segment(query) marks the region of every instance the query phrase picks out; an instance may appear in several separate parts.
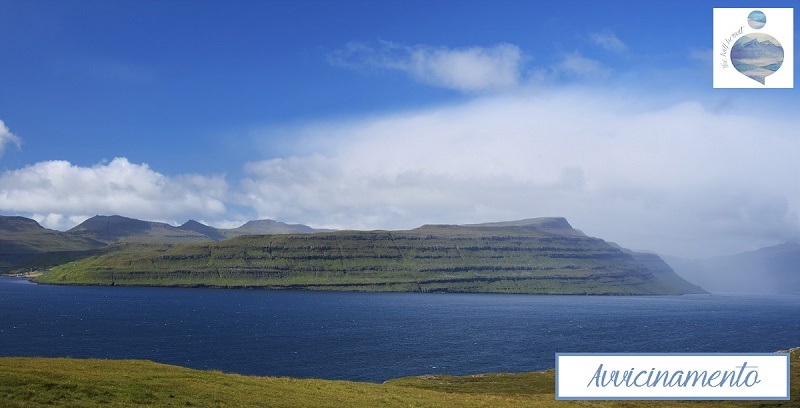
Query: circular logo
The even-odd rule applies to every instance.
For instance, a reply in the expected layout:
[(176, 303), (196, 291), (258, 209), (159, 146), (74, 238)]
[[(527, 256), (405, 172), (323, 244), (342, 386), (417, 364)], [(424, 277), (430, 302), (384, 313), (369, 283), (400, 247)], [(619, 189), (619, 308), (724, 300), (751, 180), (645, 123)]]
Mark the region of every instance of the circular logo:
[(763, 27), (766, 23), (766, 16), (762, 11), (758, 10), (753, 10), (748, 16), (747, 22), (751, 28), (755, 29), (759, 29)]

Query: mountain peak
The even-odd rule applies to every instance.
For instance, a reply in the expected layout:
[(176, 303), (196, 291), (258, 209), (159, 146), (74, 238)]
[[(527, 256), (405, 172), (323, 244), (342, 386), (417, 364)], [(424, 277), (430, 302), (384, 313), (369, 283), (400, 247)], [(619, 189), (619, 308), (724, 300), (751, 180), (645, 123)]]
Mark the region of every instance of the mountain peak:
[(201, 227), (208, 227), (208, 226), (197, 221), (193, 219), (191, 219), (182, 224), (177, 228), (186, 229)]
[(9, 231), (39, 230), (45, 229), (35, 220), (19, 216), (0, 216), (0, 230)]
[(210, 239), (215, 241), (222, 240), (226, 238), (219, 230), (213, 227), (204, 224), (192, 219), (186, 222), (177, 228), (181, 230), (191, 231), (199, 233), (206, 236)]
[(572, 227), (564, 217), (540, 217), (536, 218), (531, 218), (513, 221), (497, 222), (474, 224), (465, 224), (465, 226), (473, 226), (480, 227), (484, 226), (488, 227), (503, 226), (530, 227), (555, 228), (561, 228), (572, 229)]
[(478, 224), (466, 224), (465, 227), (514, 227), (527, 228), (579, 235), (585, 235), (579, 230), (574, 229), (564, 217), (540, 217), (536, 218), (531, 218), (513, 221), (484, 223)]
[(195, 231), (177, 228), (165, 223), (140, 220), (117, 215), (107, 216), (96, 215), (71, 229), (67, 233), (96, 239), (104, 242), (131, 241), (143, 242), (164, 241), (201, 241), (209, 239), (203, 234)]
[(131, 218), (115, 215), (108, 216), (102, 215), (95, 215), (69, 230), (69, 232), (94, 231), (109, 231), (112, 227), (116, 228), (131, 229), (144, 229), (148, 227), (149, 222), (139, 220)]
[(295, 233), (306, 233), (319, 232), (308, 226), (300, 224), (289, 224), (270, 219), (259, 219), (250, 221), (235, 229), (227, 230), (234, 235), (239, 235), (250, 234), (257, 235), (272, 234)]
[(259, 219), (255, 220), (252, 220), (247, 222), (240, 227), (240, 228), (250, 226), (267, 226), (282, 225), (286, 225), (286, 224), (276, 221), (272, 219)]

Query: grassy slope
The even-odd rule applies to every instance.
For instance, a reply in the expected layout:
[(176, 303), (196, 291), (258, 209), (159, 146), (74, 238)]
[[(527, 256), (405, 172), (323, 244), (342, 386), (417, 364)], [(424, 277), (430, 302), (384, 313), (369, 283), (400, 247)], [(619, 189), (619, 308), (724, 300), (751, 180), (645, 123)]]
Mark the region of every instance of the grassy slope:
[(254, 287), (323, 290), (491, 292), (559, 294), (679, 294), (687, 292), (685, 287), (670, 286), (655, 278), (645, 265), (600, 239), (583, 236), (571, 229), (562, 232), (514, 226), (482, 227), (429, 226), (409, 231), (347, 231), (311, 234), (244, 236), (221, 242), (186, 245), (127, 245), (116, 251), (56, 268), (36, 280), (43, 283), (117, 285)]
[(6, 407), (69, 406), (80, 407), (101, 406), (202, 406), (341, 407), (391, 407), (395, 406), (482, 407), (512, 406), (517, 407), (581, 406), (586, 407), (626, 407), (647, 406), (670, 407), (790, 407), (800, 405), (800, 353), (794, 352), (791, 366), (792, 401), (557, 401), (554, 397), (554, 372), (510, 374), (489, 374), (460, 377), (442, 376), (425, 376), (401, 378), (381, 384), (339, 381), (244, 376), (210, 371), (202, 371), (138, 360), (89, 360), (37, 358), (0, 358), (0, 405)]
[(0, 273), (5, 273), (13, 270), (48, 267), (86, 257), (85, 251), (102, 248), (105, 244), (91, 239), (75, 237), (68, 234), (43, 228), (35, 221), (19, 217), (10, 217), (0, 216)]

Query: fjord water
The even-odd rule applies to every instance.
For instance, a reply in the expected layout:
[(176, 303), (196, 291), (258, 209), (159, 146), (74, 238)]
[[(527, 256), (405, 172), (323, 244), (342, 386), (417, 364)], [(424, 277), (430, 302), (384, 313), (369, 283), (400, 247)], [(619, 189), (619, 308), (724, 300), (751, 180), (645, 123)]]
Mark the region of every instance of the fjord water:
[(22, 279), (0, 278), (0, 356), (61, 356), (112, 359), (147, 359), (170, 364), (244, 374), (377, 381), (409, 375), (534, 371), (553, 367), (555, 352), (771, 352), (800, 344), (800, 296), (695, 295), (685, 296), (628, 297), (464, 294), (368, 293), (162, 288), (94, 287), (37, 285)]

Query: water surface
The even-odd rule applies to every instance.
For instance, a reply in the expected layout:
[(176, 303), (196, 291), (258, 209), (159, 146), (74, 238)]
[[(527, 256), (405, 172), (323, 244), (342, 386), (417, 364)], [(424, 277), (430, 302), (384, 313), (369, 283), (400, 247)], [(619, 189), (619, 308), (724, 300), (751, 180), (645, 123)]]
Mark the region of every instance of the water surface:
[(0, 356), (55, 356), (144, 359), (202, 369), (211, 369), (245, 374), (358, 380), (380, 382), (395, 377), (433, 373), (462, 375), (485, 372), (513, 372), (534, 371), (553, 367), (555, 352), (771, 352), (800, 344), (800, 296), (761, 296), (707, 295), (644, 297), (564, 296), (469, 294), (366, 293), (164, 288), (140, 288), (36, 285), (22, 279), (0, 278)]

